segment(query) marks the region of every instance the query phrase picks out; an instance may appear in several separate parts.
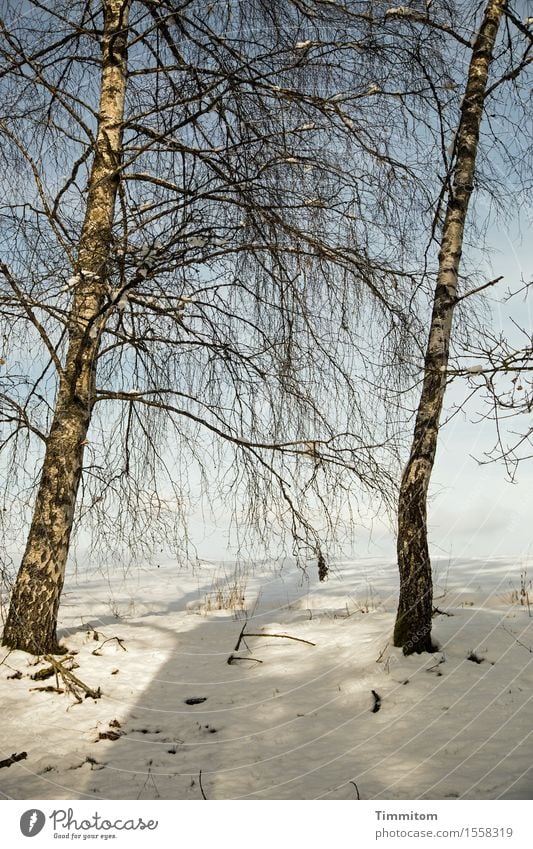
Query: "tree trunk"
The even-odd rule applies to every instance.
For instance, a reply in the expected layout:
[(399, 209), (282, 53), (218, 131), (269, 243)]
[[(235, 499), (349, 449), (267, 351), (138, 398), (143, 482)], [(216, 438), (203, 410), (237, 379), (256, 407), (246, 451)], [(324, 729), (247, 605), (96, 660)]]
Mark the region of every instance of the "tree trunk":
[(419, 404), (410, 456), (402, 477), (399, 499), (397, 551), (400, 576), (400, 599), (394, 633), (394, 645), (402, 647), (405, 654), (435, 650), (431, 638), (432, 610), (432, 578), (427, 535), (427, 494), (437, 446), (439, 422), (445, 391), (453, 313), (457, 297), (458, 275), (467, 213), (472, 192), (481, 121), (483, 117), (485, 93), (499, 25), (507, 4), (501, 0), (491, 0), (487, 4), (480, 29), (475, 39), (460, 116), (456, 145), (456, 159), (443, 228), (439, 255), (437, 280), (425, 362), (423, 387)]
[(127, 25), (130, 0), (104, 0), (104, 31), (102, 43), (101, 88), (95, 151), (87, 188), (87, 205), (79, 242), (77, 279), (69, 321), (69, 343), (65, 364), (61, 374), (53, 420), (48, 438), (42, 472), (26, 547), (12, 595), (10, 608), (3, 635), (4, 645), (37, 654), (58, 652), (56, 626), (60, 595), (63, 584), (78, 488), (81, 479), (84, 448), (95, 397), (96, 365), (101, 333), (105, 321), (108, 265), (122, 151), (122, 130), (126, 81), (127, 49)]

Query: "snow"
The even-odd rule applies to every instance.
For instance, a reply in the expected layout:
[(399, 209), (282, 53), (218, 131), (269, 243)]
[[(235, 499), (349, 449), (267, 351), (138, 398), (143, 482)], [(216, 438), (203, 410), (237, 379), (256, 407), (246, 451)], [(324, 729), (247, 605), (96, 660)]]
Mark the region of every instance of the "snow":
[(401, 16), (409, 14), (410, 10), (409, 7), (401, 6), (396, 7), (392, 7), (388, 9), (385, 13), (385, 17), (394, 16)]
[[(434, 561), (436, 575), (434, 633), (440, 649), (436, 654), (407, 657), (389, 644), (398, 594), (395, 564), (370, 558), (335, 565), (327, 582), (319, 583), (311, 566), (308, 580), (295, 566), (257, 566), (202, 565), (190, 571), (172, 564), (70, 580), (65, 589), (60, 615), (61, 639), (74, 655), (74, 674), (93, 689), (101, 687), (102, 697), (76, 703), (72, 696), (34, 689), (55, 683), (55, 678), (35, 682), (35, 658), (20, 652), (1, 653), (0, 687), (3, 710), (0, 759), (25, 751), (28, 757), (2, 770), (2, 793), (14, 799), (200, 799), (199, 773), (208, 799), (354, 799), (354, 781), (362, 799), (526, 799), (533, 789), (530, 691), (533, 684), (533, 621), (526, 600), (533, 563), (511, 559)], [(281, 637), (249, 637), (235, 650), (243, 625), (248, 633), (286, 635)], [(379, 712), (373, 712), (374, 691), (381, 700)], [(228, 665), (230, 655), (242, 658)]]

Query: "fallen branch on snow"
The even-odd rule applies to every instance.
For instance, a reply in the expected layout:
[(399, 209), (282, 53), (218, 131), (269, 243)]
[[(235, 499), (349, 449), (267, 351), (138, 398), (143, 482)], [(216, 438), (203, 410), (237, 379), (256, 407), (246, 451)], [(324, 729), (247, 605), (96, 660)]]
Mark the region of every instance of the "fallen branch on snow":
[(79, 691), (85, 693), (84, 699), (88, 697), (95, 699), (99, 699), (102, 695), (99, 687), (95, 690), (89, 687), (69, 670), (64, 667), (63, 663), (70, 658), (66, 658), (62, 663), (50, 655), (45, 655), (44, 658), (54, 668), (56, 675), (60, 676), (65, 686), (66, 691), (72, 694), (79, 704), (83, 701)]
[(106, 639), (97, 647), (91, 653), (96, 656), (100, 656), (101, 652), (100, 651), (106, 643), (116, 641), (120, 647), (124, 651), (128, 651), (124, 645), (124, 641), (120, 638), (116, 636)]
[(264, 637), (281, 638), (301, 642), (312, 646), (316, 646), (316, 644), (310, 641), (290, 635), (284, 634), (258, 633), (250, 633), (252, 632), (245, 633), (246, 622), (239, 635), (239, 637), (235, 646), (234, 651), (238, 651), (241, 643), (246, 637)]

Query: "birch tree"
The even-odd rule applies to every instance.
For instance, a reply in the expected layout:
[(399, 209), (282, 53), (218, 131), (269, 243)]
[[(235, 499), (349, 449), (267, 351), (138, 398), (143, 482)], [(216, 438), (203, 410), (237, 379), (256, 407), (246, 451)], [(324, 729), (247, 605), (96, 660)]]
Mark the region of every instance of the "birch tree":
[[(9, 2), (1, 34), (3, 103), (0, 129), (9, 196), (2, 208), (2, 265), (3, 365), (1, 401), (3, 462), (8, 482), (4, 497), (14, 519), (29, 509), (29, 531), (4, 630), (5, 645), (36, 653), (57, 651), (56, 622), (74, 522), (91, 521), (99, 540), (151, 543), (181, 531), (191, 465), (196, 465), (206, 492), (215, 480), (224, 499), (238, 491), (239, 525), (289, 533), (295, 549), (320, 557), (323, 535), (335, 524), (331, 501), (353, 503), (354, 488), (390, 496), (400, 436), (384, 386), (406, 382), (416, 319), (417, 276), (408, 261), (418, 235), (414, 222), (427, 199), (410, 160), (397, 155), (411, 130), (409, 120), (393, 125), (400, 97), (426, 98), (429, 89), (414, 72), (409, 42), (397, 42), (368, 9), (322, 4), (210, 4), (112, 0), (28, 2), (22, 10)], [(400, 218), (402, 203), (413, 209), (411, 222)], [(425, 61), (429, 62), (435, 46), (428, 39)]]
[[(46, 451), (26, 549), (14, 591), (4, 633), (5, 644), (35, 651), (51, 648), (56, 651), (55, 632), (59, 599), (62, 587), (77, 494), (81, 478), (84, 449), (96, 395), (96, 361), (104, 320), (104, 307), (107, 300), (107, 273), (122, 154), (123, 117), (126, 87), (126, 67), (129, 3), (122, 0), (106, 0), (103, 10), (100, 98), (93, 158), (88, 180), (86, 210), (80, 235), (77, 265), (78, 271), (68, 323), (68, 350), (63, 364), (45, 332), (41, 333), (59, 376), (59, 384), (52, 423), (46, 439)], [(16, 297), (20, 288), (4, 263), (1, 270)], [(40, 323), (36, 317), (35, 324), (40, 331)]]
[[(495, 92), (524, 72), (531, 60), (531, 36), (528, 27), (502, 0), (491, 0), (484, 5), (480, 25), (473, 37), (456, 135), (453, 145), (451, 170), (443, 188), (445, 203), (442, 225), (435, 221), (439, 240), (438, 267), (425, 359), (423, 383), (417, 413), (410, 455), (402, 476), (398, 507), (398, 531), (397, 550), (400, 575), (400, 598), (394, 633), (394, 643), (408, 653), (435, 650), (431, 636), (432, 606), (432, 581), (427, 528), (427, 497), (437, 446), (440, 420), (448, 377), (448, 368), (455, 306), (469, 293), (460, 290), (460, 267), (468, 215), (477, 176), (476, 168), (482, 123)], [(502, 53), (506, 55), (507, 65), (499, 78), (490, 78), (493, 66), (501, 67)], [(390, 11), (392, 16), (420, 21), (420, 16), (411, 16), (408, 9)], [(505, 37), (497, 39), (505, 22)]]

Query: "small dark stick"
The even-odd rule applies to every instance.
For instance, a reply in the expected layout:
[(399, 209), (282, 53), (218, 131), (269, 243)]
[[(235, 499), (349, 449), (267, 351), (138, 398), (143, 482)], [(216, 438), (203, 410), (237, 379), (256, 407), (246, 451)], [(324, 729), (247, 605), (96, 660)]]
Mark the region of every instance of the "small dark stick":
[(250, 661), (261, 664), (263, 663), (263, 661), (249, 656), (247, 657), (241, 657), (234, 655), (236, 654), (231, 654), (228, 658), (227, 663), (230, 665), (238, 661)]
[(353, 784), (354, 787), (357, 795), (357, 800), (360, 800), (360, 795), (358, 787), (355, 781), (351, 780), (350, 783)]
[(202, 770), (200, 770), (199, 773), (199, 785), (203, 800), (207, 800), (207, 798), (204, 791), (202, 783)]
[(389, 641), (388, 640), (385, 646), (381, 651), (376, 661), (376, 663), (380, 663), (381, 662), (386, 650), (387, 649), (389, 645)]
[(247, 622), (245, 621), (239, 635), (237, 642), (235, 646), (234, 651), (238, 651), (240, 647), (241, 642), (244, 638), (244, 633), (246, 626)]
[(439, 608), (434, 606), (432, 610), (432, 617), (434, 617), (439, 615), (448, 616), (446, 617), (451, 617), (455, 614), (450, 613), (447, 611), (442, 610)]
[(27, 754), (25, 751), (20, 753), (14, 753), (8, 758), (0, 761), (0, 768), (7, 768), (11, 766), (11, 765), (27, 758)]
[(378, 693), (374, 690), (371, 691), (371, 692), (374, 699), (374, 704), (372, 710), (373, 713), (377, 713), (380, 710), (381, 706), (381, 698)]

